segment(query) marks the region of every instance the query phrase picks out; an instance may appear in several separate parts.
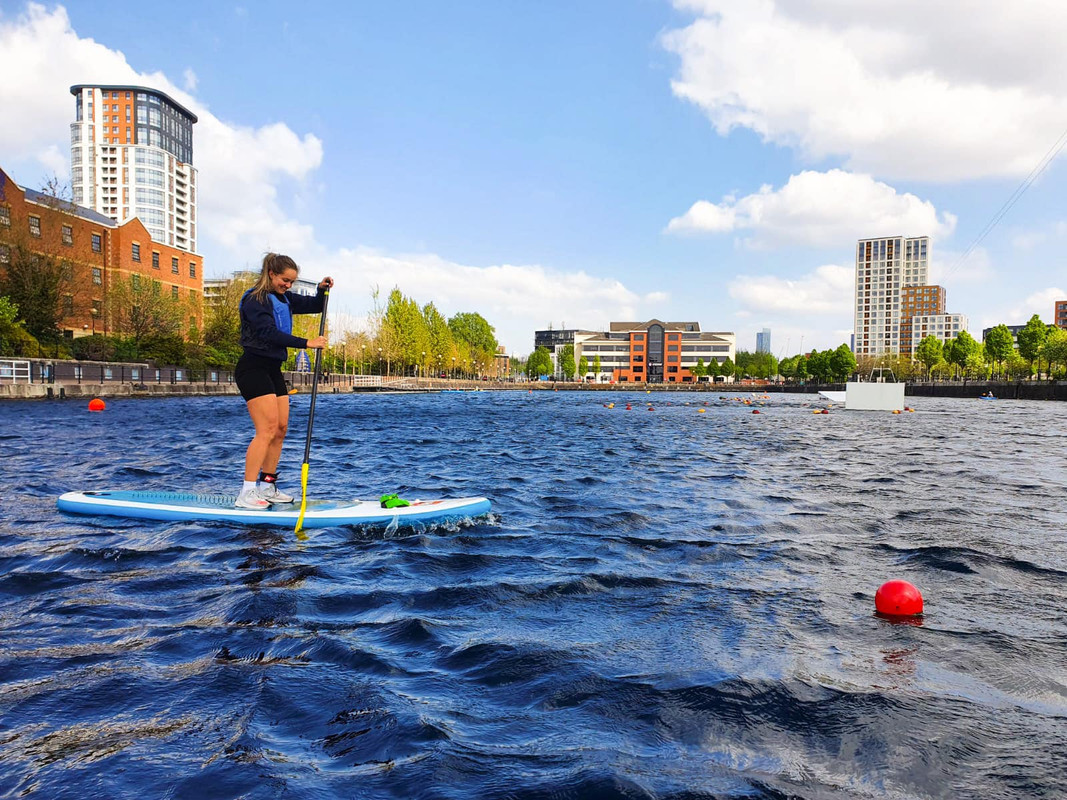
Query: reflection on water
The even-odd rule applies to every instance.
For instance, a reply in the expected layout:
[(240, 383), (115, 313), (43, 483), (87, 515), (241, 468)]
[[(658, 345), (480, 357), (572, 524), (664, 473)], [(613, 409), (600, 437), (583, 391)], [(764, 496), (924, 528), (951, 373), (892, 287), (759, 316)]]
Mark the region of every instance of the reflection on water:
[[(491, 518), (419, 530), (325, 529), (298, 543), (286, 530), (65, 517), (54, 511), (55, 496), (72, 488), (233, 490), (249, 430), (243, 406), (233, 398), (112, 401), (104, 414), (88, 415), (81, 402), (0, 405), (9, 483), (0, 507), (0, 719), (0, 795), (56, 797), (401, 797), (405, 798), (1026, 797), (1067, 795), (1062, 753), (1067, 752), (1067, 580), (1063, 502), (1067, 409), (1059, 404), (915, 399), (916, 414), (813, 413), (804, 397), (772, 397), (755, 408), (719, 396), (486, 392), (413, 396), (322, 396), (317, 408), (310, 491), (319, 496), (487, 495), (495, 505)], [(891, 620), (874, 614), (874, 591), (888, 578), (908, 579), (925, 594), (926, 616)], [(302, 444), (293, 438), (283, 460), (283, 481), (296, 485)], [(307, 409), (296, 396), (294, 430)]]

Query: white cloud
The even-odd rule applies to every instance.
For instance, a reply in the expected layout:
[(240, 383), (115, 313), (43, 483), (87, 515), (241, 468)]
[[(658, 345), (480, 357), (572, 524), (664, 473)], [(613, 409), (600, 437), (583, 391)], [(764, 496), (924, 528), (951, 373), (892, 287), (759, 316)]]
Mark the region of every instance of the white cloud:
[[(610, 320), (647, 318), (657, 315), (669, 296), (659, 291), (642, 297), (615, 280), (533, 266), (505, 265), (482, 267), (454, 263), (433, 255), (390, 255), (359, 246), (332, 252), (318, 243), (313, 226), (293, 216), (292, 185), (309, 180), (323, 163), (322, 142), (312, 134), (298, 134), (282, 121), (254, 128), (222, 120), (189, 92), (195, 90), (195, 74), (188, 69), (183, 78), (187, 92), (160, 73), (144, 74), (129, 66), (123, 54), (77, 34), (62, 6), (50, 11), (34, 3), (15, 19), (0, 18), (0, 73), (20, 75), (17, 81), (0, 81), (0, 108), (20, 110), (0, 116), (0, 151), (5, 159), (30, 162), (66, 175), (69, 149), (68, 133), (75, 107), (68, 86), (80, 83), (127, 83), (157, 87), (191, 110), (200, 118), (194, 129), (194, 161), (199, 178), (198, 211), (200, 248), (221, 257), (206, 260), (207, 273), (221, 275), (244, 266), (257, 267), (258, 255), (268, 250), (288, 252), (304, 265), (305, 278), (331, 274), (337, 281), (332, 307), (338, 308), (338, 330), (358, 329), (366, 318), (347, 309), (367, 309), (371, 287), (378, 286), (386, 295), (394, 285), (421, 304), (433, 301), (441, 312), (478, 311), (496, 327), (499, 340), (512, 351), (525, 354), (532, 350), (532, 330), (566, 321), (573, 325), (606, 324)], [(244, 18), (248, 11), (239, 5), (234, 14)]]
[(1067, 291), (1057, 287), (1044, 288), (1029, 295), (1020, 303), (1003, 308), (999, 311), (983, 316), (980, 328), (991, 327), (1000, 324), (1025, 324), (1035, 313), (1047, 324), (1053, 323), (1053, 316), (1056, 302), (1067, 299)]
[(993, 280), (996, 275), (989, 252), (984, 248), (976, 247), (961, 261), (962, 252), (935, 248), (930, 252), (929, 280), (930, 284), (944, 286), (947, 290), (951, 287), (970, 285), (984, 285)]
[(668, 298), (662, 291), (639, 296), (618, 281), (591, 276), (583, 272), (562, 272), (534, 265), (501, 265), (478, 267), (451, 262), (434, 255), (391, 255), (367, 248), (345, 249), (321, 258), (311, 258), (302, 266), (305, 277), (316, 280), (328, 273), (337, 281), (330, 297), (350, 306), (364, 305), (373, 287), (379, 288), (383, 304), (394, 285), (421, 305), (431, 301), (446, 316), (465, 311), (478, 311), (496, 328), (498, 340), (511, 351), (526, 355), (533, 349), (533, 330), (547, 327), (550, 323), (584, 327), (613, 320), (651, 318)]
[(738, 275), (728, 286), (729, 295), (744, 309), (764, 315), (828, 315), (848, 317), (851, 308), (855, 286), (855, 268), (830, 264), (821, 266), (797, 279), (788, 279), (775, 276)]
[[(199, 177), (198, 209), (200, 250), (211, 241), (223, 248), (241, 266), (250, 254), (262, 253), (268, 246), (293, 250), (312, 247), (313, 229), (290, 218), (279, 201), (279, 189), (288, 182), (303, 180), (322, 164), (322, 144), (311, 133), (300, 136), (280, 121), (257, 128), (237, 126), (217, 118), (204, 104), (159, 73), (141, 73), (128, 64), (123, 54), (74, 32), (64, 7), (49, 10), (31, 3), (19, 17), (0, 20), (0, 73), (20, 76), (19, 80), (0, 81), (0, 108), (19, 110), (0, 115), (0, 150), (5, 159), (35, 162), (57, 174), (68, 175), (69, 126), (75, 112), (69, 86), (87, 83), (126, 83), (151, 86), (165, 92), (197, 114), (199, 121), (194, 127), (194, 161)], [(192, 74), (190, 69), (185, 76), (187, 85)], [(38, 176), (21, 179), (28, 184)]]
[(196, 91), (198, 84), (198, 78), (195, 72), (192, 68), (187, 68), (183, 73), (183, 87), (186, 91), (191, 93)]
[(751, 230), (754, 236), (745, 239), (746, 244), (757, 247), (791, 244), (818, 246), (836, 246), (863, 236), (894, 235), (944, 237), (950, 236), (956, 226), (956, 216), (946, 212), (938, 213), (933, 204), (908, 193), (899, 193), (892, 187), (868, 176), (834, 169), (827, 172), (805, 171), (793, 176), (779, 190), (765, 184), (758, 192), (741, 198), (727, 197), (719, 204), (698, 200), (685, 215), (671, 220), (667, 232), (700, 232), (721, 233)]
[(676, 95), (699, 105), (722, 136), (739, 127), (752, 129), (767, 141), (799, 148), (808, 158), (843, 157), (852, 170), (890, 177), (941, 180), (1027, 175), (1067, 124), (1067, 91), (1061, 77), (1067, 70), (1067, 51), (1060, 40), (1067, 25), (1067, 4), (1053, 0), (1021, 0), (1011, 4), (952, 0), (936, 3), (902, 0), (888, 14), (884, 3), (867, 0), (676, 0), (676, 4), (699, 15), (691, 25), (665, 33), (663, 45), (681, 59), (672, 87)]

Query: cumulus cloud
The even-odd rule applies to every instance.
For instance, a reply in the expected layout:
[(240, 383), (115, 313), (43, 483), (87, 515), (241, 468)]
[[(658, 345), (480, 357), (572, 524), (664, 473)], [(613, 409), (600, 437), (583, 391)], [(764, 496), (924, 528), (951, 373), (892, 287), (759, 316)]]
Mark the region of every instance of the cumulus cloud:
[[(7, 159), (33, 161), (58, 174), (68, 175), (69, 149), (69, 125), (74, 115), (74, 100), (68, 89), (74, 84), (99, 83), (147, 85), (164, 92), (194, 112), (200, 120), (194, 128), (194, 161), (199, 177), (198, 208), (200, 249), (208, 239), (243, 261), (245, 254), (263, 251), (265, 243), (293, 250), (310, 247), (314, 239), (311, 227), (291, 219), (279, 201), (279, 185), (286, 180), (303, 180), (322, 163), (322, 144), (313, 134), (299, 135), (280, 121), (257, 128), (235, 125), (218, 118), (203, 103), (160, 73), (140, 73), (129, 64), (122, 52), (77, 35), (63, 6), (49, 10), (39, 4), (29, 4), (21, 15), (0, 21), (0, 72), (20, 76), (19, 80), (0, 81), (0, 107), (20, 111), (0, 115), (0, 150)], [(195, 85), (195, 77), (188, 69), (184, 81)]]
[(855, 285), (855, 269), (851, 267), (830, 264), (821, 266), (797, 279), (790, 279), (766, 275), (739, 275), (728, 284), (729, 295), (745, 310), (756, 312), (762, 316), (771, 315), (811, 315), (848, 316), (851, 310)]
[(685, 214), (670, 221), (666, 231), (675, 233), (698, 232), (704, 233), (753, 232), (743, 241), (750, 246), (763, 247), (790, 244), (817, 246), (834, 246), (863, 236), (893, 235), (947, 237), (955, 230), (956, 216), (946, 212), (938, 213), (933, 204), (908, 193), (899, 193), (892, 187), (869, 176), (834, 169), (827, 172), (806, 171), (792, 176), (779, 190), (765, 184), (758, 192), (738, 199), (728, 196), (717, 204), (702, 200), (694, 204)]
[(657, 315), (657, 306), (668, 299), (662, 291), (640, 296), (616, 280), (595, 277), (583, 272), (565, 272), (536, 265), (497, 265), (481, 267), (457, 263), (432, 255), (392, 255), (369, 248), (354, 248), (332, 253), (321, 261), (314, 258), (305, 265), (305, 273), (315, 278), (328, 273), (338, 281), (330, 301), (347, 305), (364, 304), (373, 287), (380, 289), (383, 301), (394, 285), (421, 305), (431, 301), (446, 316), (465, 311), (478, 311), (495, 326), (498, 340), (511, 351), (526, 355), (533, 349), (533, 330), (546, 327), (549, 322), (588, 325), (622, 319), (645, 319)]
[(755, 131), (766, 141), (798, 148), (808, 158), (842, 157), (852, 170), (888, 177), (947, 181), (995, 176), (1026, 176), (1067, 124), (1067, 89), (1061, 79), (1067, 68), (1067, 52), (1059, 39), (1067, 24), (1067, 5), (1053, 0), (1023, 0), (1011, 4), (954, 0), (937, 3), (903, 0), (886, 13), (886, 4), (868, 0), (676, 0), (676, 5), (697, 15), (691, 25), (664, 33), (663, 45), (679, 57), (679, 70), (671, 85), (675, 94), (701, 107), (721, 136), (738, 127)]
[(1036, 313), (1046, 324), (1052, 324), (1056, 301), (1067, 300), (1067, 291), (1058, 287), (1051, 287), (1036, 291), (1027, 296), (1022, 302), (1009, 306), (1003, 307), (999, 310), (982, 316), (981, 328), (991, 327), (1000, 324), (1025, 324)]

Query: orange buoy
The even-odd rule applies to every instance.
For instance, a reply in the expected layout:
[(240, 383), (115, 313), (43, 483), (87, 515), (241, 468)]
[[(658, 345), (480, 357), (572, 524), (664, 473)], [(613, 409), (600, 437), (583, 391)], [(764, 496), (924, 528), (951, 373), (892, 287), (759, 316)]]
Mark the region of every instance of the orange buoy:
[(99, 398), (93, 398), (88, 405), (88, 410), (91, 412), (100, 412), (105, 410), (106, 406), (105, 402)]
[(698, 413), (706, 413), (706, 410), (703, 408), (699, 408), (698, 411)]
[(876, 611), (882, 614), (894, 616), (915, 616), (923, 613), (923, 599), (921, 594), (915, 586), (905, 581), (899, 580), (892, 580), (883, 584), (876, 592), (875, 601)]
[(902, 413), (901, 410), (897, 409), (895, 409), (890, 413), (895, 414), (900, 414)]

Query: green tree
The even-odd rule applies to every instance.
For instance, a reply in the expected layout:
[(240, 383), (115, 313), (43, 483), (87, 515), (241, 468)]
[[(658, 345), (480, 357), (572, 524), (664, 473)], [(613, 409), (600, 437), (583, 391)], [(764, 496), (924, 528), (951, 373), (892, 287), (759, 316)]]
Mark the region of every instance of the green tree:
[(453, 335), (444, 316), (440, 314), (432, 302), (423, 306), (423, 316), (429, 339), (428, 362), (440, 369), (446, 364), (451, 364), (451, 359), (456, 350)]
[(813, 379), (821, 383), (829, 382), (832, 379), (833, 371), (830, 358), (833, 351), (819, 351), (813, 349), (808, 360), (808, 369)]
[(916, 355), (919, 361), (926, 367), (929, 376), (933, 367), (943, 359), (944, 346), (939, 338), (932, 335), (928, 335), (922, 339), (916, 349)]
[(713, 379), (721, 374), (720, 365), (717, 359), (711, 358), (706, 366), (706, 374)]
[(728, 356), (719, 365), (719, 374), (727, 377), (727, 379), (734, 375), (735, 364)]
[(532, 379), (536, 379), (541, 376), (549, 375), (553, 370), (551, 355), (546, 347), (537, 347), (533, 353), (528, 358), (526, 364), (527, 375)]
[(3, 280), (4, 293), (18, 309), (19, 318), (25, 331), (40, 341), (53, 342), (59, 337), (59, 325), (62, 318), (61, 301), (70, 284), (73, 266), (69, 261), (32, 250), (26, 243), (18, 242), (9, 246), (9, 259)]
[(573, 345), (568, 344), (561, 348), (557, 355), (557, 362), (559, 366), (559, 370), (568, 381), (572, 380), (575, 374), (576, 370)]
[(984, 353), (986, 360), (995, 365), (998, 376), (1004, 362), (1011, 358), (1014, 352), (1014, 341), (1010, 330), (1005, 324), (1000, 324), (990, 330), (984, 341)]
[(601, 368), (601, 362), (600, 355), (598, 354), (594, 356), (593, 364), (594, 380), (599, 382), (600, 378)]
[(1048, 371), (1051, 378), (1054, 369), (1054, 365), (1059, 364), (1067, 369), (1067, 330), (1053, 327), (1049, 331), (1039, 354), (1048, 361)]
[(982, 346), (964, 329), (955, 339), (946, 342), (944, 352), (945, 360), (956, 367), (956, 375), (958, 376), (961, 370), (966, 371), (968, 362), (972, 360), (972, 356), (979, 354)]
[(832, 377), (835, 381), (842, 382), (846, 381), (853, 373), (856, 370), (857, 364), (855, 357), (848, 345), (843, 343), (829, 355), (829, 364)]
[(1029, 362), (1031, 375), (1033, 372), (1033, 366), (1048, 336), (1048, 326), (1041, 319), (1039, 315), (1034, 314), (1023, 328), (1017, 334), (1019, 355)]
[(589, 362), (586, 356), (583, 354), (579, 360), (578, 373), (583, 381), (585, 380), (589, 372)]
[(108, 307), (107, 312), (115, 331), (131, 339), (135, 351), (139, 353), (141, 344), (150, 337), (180, 336), (184, 322), (187, 318), (186, 307), (182, 300), (173, 296), (172, 292), (162, 290), (160, 282), (135, 274), (125, 277), (116, 277), (112, 281), (107, 300)]

